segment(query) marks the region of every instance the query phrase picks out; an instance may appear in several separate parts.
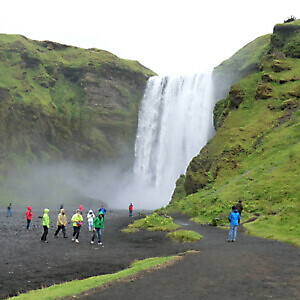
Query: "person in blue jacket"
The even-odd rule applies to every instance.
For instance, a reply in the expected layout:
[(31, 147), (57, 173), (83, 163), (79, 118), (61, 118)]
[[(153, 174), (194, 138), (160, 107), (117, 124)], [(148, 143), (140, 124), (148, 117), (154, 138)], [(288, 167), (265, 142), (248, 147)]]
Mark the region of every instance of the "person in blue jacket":
[(228, 242), (233, 241), (231, 242), (235, 242), (236, 238), (237, 229), (238, 225), (240, 222), (240, 215), (236, 207), (234, 206), (232, 206), (232, 210), (230, 213), (228, 217), (228, 222), (229, 220), (230, 226), (229, 233)]

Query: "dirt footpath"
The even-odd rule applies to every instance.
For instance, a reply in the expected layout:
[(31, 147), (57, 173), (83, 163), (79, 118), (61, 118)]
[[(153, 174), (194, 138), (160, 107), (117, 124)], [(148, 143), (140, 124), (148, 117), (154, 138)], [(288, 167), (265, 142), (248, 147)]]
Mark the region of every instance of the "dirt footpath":
[[(108, 211), (105, 220), (105, 229), (103, 233), (103, 239), (104, 247), (90, 244), (91, 234), (88, 230), (86, 218), (81, 230), (78, 244), (71, 242), (72, 224), (67, 224), (67, 233), (69, 238), (64, 239), (61, 232), (58, 239), (54, 238), (58, 209), (50, 209), (50, 228), (48, 236), (48, 244), (42, 243), (40, 239), (42, 232), (42, 220), (37, 216), (42, 215), (42, 210), (33, 209), (34, 215), (31, 228), (27, 233), (26, 227), (25, 208), (18, 210), (14, 209), (13, 216), (6, 218), (4, 210), (0, 211), (0, 264), (1, 268), (0, 275), (0, 299), (15, 295), (22, 292), (75, 279), (82, 279), (90, 276), (117, 272), (127, 267), (136, 259), (142, 259), (155, 256), (164, 256), (176, 254), (189, 249), (191, 245), (178, 245), (166, 239), (164, 233), (142, 232), (132, 235), (125, 234), (119, 231), (137, 217), (129, 218), (127, 211)], [(74, 211), (66, 207), (66, 213), (69, 221)]]
[(158, 299), (254, 299), (276, 299), (280, 300), (295, 299), (300, 299), (300, 249), (276, 241), (266, 240), (245, 235), (238, 231), (237, 243), (227, 243), (227, 231), (213, 227), (193, 224), (183, 217), (177, 217), (176, 221), (187, 229), (192, 229), (203, 235), (201, 242), (193, 244), (193, 248), (197, 248), (200, 252), (188, 255), (170, 267), (151, 272), (147, 272), (134, 281), (113, 284), (110, 288), (96, 290), (87, 296), (80, 295), (80, 299)]

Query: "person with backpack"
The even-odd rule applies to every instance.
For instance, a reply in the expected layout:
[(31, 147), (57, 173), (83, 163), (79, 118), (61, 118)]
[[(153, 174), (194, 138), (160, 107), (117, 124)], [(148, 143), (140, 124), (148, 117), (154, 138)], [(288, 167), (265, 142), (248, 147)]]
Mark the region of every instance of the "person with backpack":
[(27, 227), (26, 227), (28, 231), (29, 229), (32, 218), (33, 214), (31, 211), (31, 206), (28, 206), (26, 212)]
[(57, 222), (57, 229), (54, 235), (54, 237), (58, 237), (57, 236), (60, 230), (62, 230), (63, 234), (63, 237), (66, 238), (67, 238), (66, 233), (65, 227), (67, 223), (67, 220), (64, 209), (61, 209), (59, 215), (58, 213)]
[(49, 217), (48, 212), (49, 214), (49, 209), (45, 208), (44, 210), (44, 214), (42, 218), (42, 222), (43, 230), (44, 230), (43, 234), (41, 238), (41, 242), (42, 241), (46, 243), (48, 243), (47, 238), (47, 237), (49, 226), (50, 220), (49, 222)]
[(76, 213), (72, 216), (71, 220), (73, 223), (73, 235), (72, 242), (80, 243), (79, 242), (79, 240), (78, 240), (80, 232), (80, 229), (83, 222), (83, 218), (79, 209), (77, 209)]
[(95, 217), (95, 215), (92, 209), (90, 209), (87, 215), (88, 225), (90, 233), (91, 232), (93, 231), (93, 221)]
[(236, 210), (236, 206), (232, 206), (232, 209), (228, 217), (228, 220), (230, 224), (229, 233), (228, 242), (235, 242), (236, 238), (238, 224), (240, 223), (240, 215), (237, 209)]
[(93, 225), (93, 234), (92, 239), (90, 243), (93, 244), (94, 244), (94, 240), (97, 234), (98, 238), (98, 245), (103, 245), (102, 242), (101, 238), (102, 232), (104, 229), (104, 216), (102, 212), (100, 212), (98, 216), (94, 218)]

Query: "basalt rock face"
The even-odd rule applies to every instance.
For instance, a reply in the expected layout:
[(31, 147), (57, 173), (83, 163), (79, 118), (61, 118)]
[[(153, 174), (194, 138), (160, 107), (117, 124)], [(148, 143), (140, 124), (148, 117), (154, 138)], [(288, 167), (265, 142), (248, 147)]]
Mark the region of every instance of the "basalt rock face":
[(60, 44), (48, 41), (42, 42), (30, 40), (24, 37), (15, 35), (0, 35), (0, 170), (4, 171), (11, 166), (20, 167), (31, 162), (45, 162), (66, 159), (84, 162), (99, 163), (124, 156), (132, 157), (137, 123), (138, 108), (148, 78), (156, 74), (136, 62), (123, 60), (106, 51), (95, 49), (83, 49)]

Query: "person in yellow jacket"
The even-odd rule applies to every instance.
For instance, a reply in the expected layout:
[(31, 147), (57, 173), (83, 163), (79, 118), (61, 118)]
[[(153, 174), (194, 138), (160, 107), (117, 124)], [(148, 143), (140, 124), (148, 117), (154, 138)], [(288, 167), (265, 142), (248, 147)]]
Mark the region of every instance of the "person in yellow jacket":
[(57, 222), (57, 229), (54, 235), (54, 237), (58, 237), (57, 236), (60, 230), (62, 230), (63, 234), (63, 237), (66, 238), (67, 238), (66, 233), (65, 227), (67, 223), (67, 220), (64, 209), (61, 209), (59, 215), (58, 213)]
[(48, 243), (47, 238), (48, 231), (49, 227), (49, 217), (48, 212), (49, 214), (49, 209), (45, 208), (44, 210), (44, 214), (42, 218), (42, 224), (44, 231), (42, 237), (41, 236), (41, 241), (44, 241), (42, 242)]
[(81, 226), (83, 222), (83, 218), (81, 214), (79, 209), (77, 209), (77, 213), (72, 216), (71, 220), (73, 223), (73, 236), (72, 241), (76, 241), (74, 242), (79, 243), (79, 239), (78, 241)]

